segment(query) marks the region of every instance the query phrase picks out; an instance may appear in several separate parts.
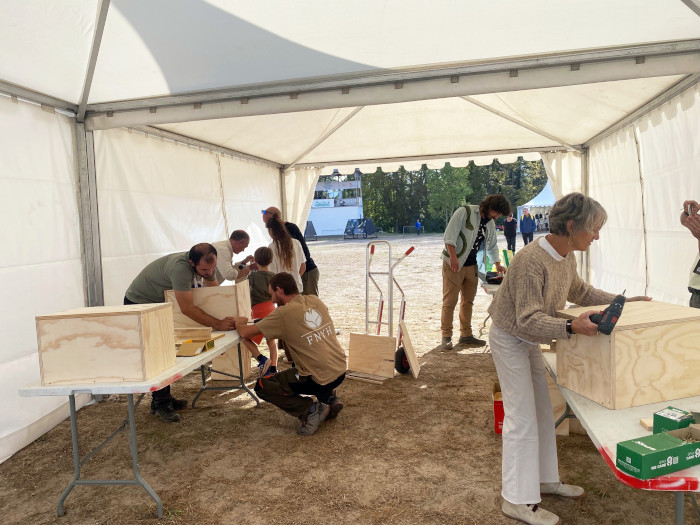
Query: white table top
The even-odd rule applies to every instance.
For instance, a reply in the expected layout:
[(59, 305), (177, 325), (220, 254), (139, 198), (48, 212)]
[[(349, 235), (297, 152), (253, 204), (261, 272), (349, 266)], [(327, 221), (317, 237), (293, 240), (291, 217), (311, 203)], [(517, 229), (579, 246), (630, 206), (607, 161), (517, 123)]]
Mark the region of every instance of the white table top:
[(176, 381), (192, 371), (207, 363), (239, 343), (240, 339), (236, 331), (228, 331), (222, 338), (215, 340), (215, 348), (191, 357), (177, 357), (175, 365), (157, 376), (145, 381), (86, 383), (66, 383), (42, 386), (39, 382), (31, 384), (19, 389), (20, 395), (24, 397), (41, 396), (63, 396), (86, 393), (93, 394), (115, 394), (146, 393), (158, 390)]
[[(574, 392), (558, 385), (563, 396), (588, 433), (594, 444), (618, 479), (630, 487), (652, 490), (687, 491), (700, 492), (700, 465), (667, 475), (645, 480), (640, 480), (621, 471), (616, 467), (616, 451), (618, 442), (652, 434), (641, 426), (640, 419), (652, 418), (654, 412), (670, 406), (686, 410), (697, 410), (700, 406), (700, 396), (691, 397), (617, 410), (609, 409)], [(556, 352), (543, 352), (547, 369), (556, 382)]]

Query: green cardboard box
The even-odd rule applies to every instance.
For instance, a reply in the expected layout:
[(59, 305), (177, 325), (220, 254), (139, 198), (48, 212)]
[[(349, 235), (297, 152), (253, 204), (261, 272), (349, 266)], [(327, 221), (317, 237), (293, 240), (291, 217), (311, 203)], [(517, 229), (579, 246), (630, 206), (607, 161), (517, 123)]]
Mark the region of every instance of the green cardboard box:
[[(618, 443), (616, 464), (618, 469), (640, 479), (648, 479), (688, 468), (695, 465), (700, 464), (700, 425), (693, 425), (688, 428), (679, 429), (667, 432), (649, 435), (639, 438)], [(689, 437), (696, 441), (686, 442)]]
[(695, 423), (691, 413), (674, 407), (670, 407), (670, 406), (653, 414), (653, 433), (656, 434), (660, 433), (688, 427), (690, 424)]

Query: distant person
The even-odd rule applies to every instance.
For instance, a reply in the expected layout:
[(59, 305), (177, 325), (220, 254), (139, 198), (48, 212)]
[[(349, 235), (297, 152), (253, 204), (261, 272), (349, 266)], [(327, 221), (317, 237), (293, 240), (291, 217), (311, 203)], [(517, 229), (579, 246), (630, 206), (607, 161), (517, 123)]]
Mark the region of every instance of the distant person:
[[(268, 288), (272, 301), (279, 306), (264, 319), (254, 324), (249, 324), (245, 317), (236, 318), (236, 328), (240, 336), (248, 338), (261, 334), (268, 339), (283, 339), (296, 364), (296, 368), (290, 368), (273, 375), (265, 375), (256, 382), (255, 391), (259, 397), (273, 404), (302, 422), (296, 433), (307, 436), (314, 434), (325, 419), (335, 418), (344, 407), (334, 390), (344, 381), (346, 369), (346, 356), (336, 337), (333, 322), (324, 303), (316, 296), (299, 295), (295, 279), (288, 273), (278, 273), (271, 279)], [(307, 396), (316, 396), (315, 401)]]
[(506, 239), (507, 243), (507, 249), (511, 251), (514, 255), (516, 251), (517, 224), (517, 221), (513, 218), (513, 214), (509, 213), (504, 223), (504, 235)]
[[(306, 269), (301, 277), (303, 287), (301, 288), (303, 295), (319, 295), (319, 290), (318, 285), (320, 276), (320, 272), (311, 255), (303, 234), (297, 225), (291, 222), (284, 222), (284, 225), (292, 238), (297, 240), (301, 245), (305, 258)], [(269, 207), (262, 212), (263, 223), (267, 224), (267, 220), (271, 217), (276, 217), (282, 221), (282, 216), (281, 211), (275, 207)]]
[(417, 233), (417, 235), (420, 235), (420, 231), (422, 226), (420, 220), (418, 220), (420, 219), (416, 220), (415, 226)]
[[(172, 289), (182, 313), (201, 325), (208, 326), (221, 331), (232, 330), (234, 326), (234, 319), (230, 317), (219, 319), (209, 315), (194, 304), (192, 288), (207, 286), (219, 286), (214, 274), (217, 263), (217, 251), (211, 244), (201, 243), (192, 247), (189, 252), (182, 252), (164, 256), (150, 263), (138, 274), (125, 293), (124, 304), (138, 304), (161, 303), (165, 301), (164, 291)], [(166, 422), (178, 422), (180, 418), (176, 411), (185, 409), (187, 402), (172, 397), (169, 385), (152, 393), (151, 412)]]
[[(272, 300), (268, 288), (269, 283), (274, 275), (268, 268), (272, 261), (273, 255), (272, 250), (267, 247), (259, 247), (254, 254), (254, 259), (257, 269), (249, 273), (248, 278), (253, 319), (261, 319), (266, 317), (276, 308)], [(265, 339), (270, 353), (269, 363), (267, 357), (260, 353), (258, 346), (264, 337), (260, 334), (250, 339), (244, 339), (243, 343), (257, 361), (261, 377), (266, 374), (276, 374), (278, 351), (274, 339)]]
[(524, 207), (523, 214), (520, 219), (520, 231), (523, 239), (524, 245), (526, 245), (533, 240), (534, 234), (537, 228), (537, 225), (535, 220), (530, 214), (528, 209)]
[(691, 307), (700, 308), (700, 216), (698, 213), (700, 206), (697, 201), (691, 200), (686, 200), (683, 205), (683, 212), (680, 217), (681, 223), (684, 226), (690, 231), (694, 238), (698, 240), (698, 253), (691, 267), (688, 290), (691, 294), (689, 304)]
[(444, 234), (445, 249), (442, 253), (443, 302), (441, 316), (442, 349), (453, 349), (452, 339), (454, 310), (459, 296), (461, 294), (459, 317), (460, 327), (460, 336), (458, 344), (477, 346), (484, 346), (486, 342), (473, 336), (471, 324), (473, 304), (478, 285), (477, 270), (478, 266), (477, 255), (483, 243), (490, 261), (495, 264), (499, 273), (505, 273), (505, 269), (500, 262), (494, 219), (510, 213), (510, 205), (503, 195), (489, 195), (478, 205), (469, 205), (458, 208), (451, 217)]
[(250, 240), (249, 236), (244, 230), (235, 230), (230, 236), (229, 240), (219, 241), (212, 244), (217, 252), (217, 264), (215, 276), (220, 285), (226, 280), (232, 281), (241, 280), (247, 276), (251, 269), (245, 266), (249, 262), (253, 261), (253, 256), (249, 256), (238, 262), (233, 263), (233, 255), (241, 253), (248, 247)]
[[(489, 335), (492, 355), (502, 392), (505, 415), (503, 430), (502, 486), (501, 490), (503, 514), (525, 523), (554, 525), (562, 522), (558, 516), (540, 506), (541, 494), (552, 494), (568, 498), (581, 498), (584, 494), (584, 488), (562, 483), (560, 479), (554, 421), (540, 343), (549, 344), (555, 339), (565, 339), (574, 334), (594, 337), (598, 332), (598, 325), (592, 323), (589, 316), (598, 312), (592, 309), (571, 320), (557, 318), (557, 311), (565, 307), (567, 301), (584, 306), (608, 304), (615, 298), (615, 294), (602, 291), (584, 282), (577, 273), (575, 251), (585, 252), (598, 235), (607, 219), (607, 213), (598, 202), (579, 193), (569, 193), (556, 202), (549, 216), (551, 232), (521, 250), (510, 265), (506, 275), (488, 310), (493, 323)], [(630, 297), (628, 301), (650, 300), (648, 297)]]

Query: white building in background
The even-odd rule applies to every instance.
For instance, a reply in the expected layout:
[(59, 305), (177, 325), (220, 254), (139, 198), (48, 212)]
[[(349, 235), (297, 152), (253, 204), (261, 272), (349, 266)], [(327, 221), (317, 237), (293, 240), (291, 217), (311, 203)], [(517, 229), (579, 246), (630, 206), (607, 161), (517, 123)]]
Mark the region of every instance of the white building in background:
[(357, 168), (353, 174), (355, 180), (341, 181), (347, 175), (341, 175), (336, 168), (331, 175), (321, 176), (316, 186), (314, 196), (308, 218), (313, 224), (317, 236), (343, 235), (348, 220), (363, 218), (363, 208), (361, 190), (361, 180), (362, 174)]

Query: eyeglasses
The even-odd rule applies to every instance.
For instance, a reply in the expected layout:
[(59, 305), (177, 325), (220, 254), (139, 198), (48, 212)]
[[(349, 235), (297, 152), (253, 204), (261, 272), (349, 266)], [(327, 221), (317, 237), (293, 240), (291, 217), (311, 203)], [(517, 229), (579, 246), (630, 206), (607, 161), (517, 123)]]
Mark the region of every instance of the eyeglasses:
[(261, 214), (264, 215), (265, 215), (269, 212), (266, 210), (261, 210)]

